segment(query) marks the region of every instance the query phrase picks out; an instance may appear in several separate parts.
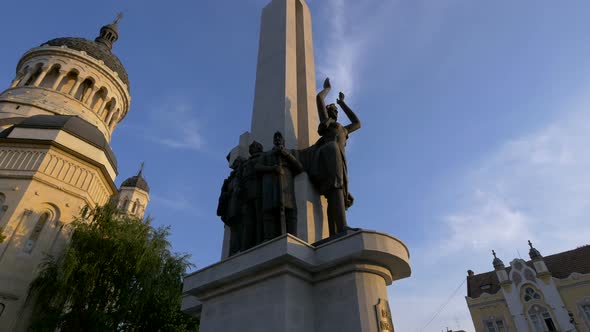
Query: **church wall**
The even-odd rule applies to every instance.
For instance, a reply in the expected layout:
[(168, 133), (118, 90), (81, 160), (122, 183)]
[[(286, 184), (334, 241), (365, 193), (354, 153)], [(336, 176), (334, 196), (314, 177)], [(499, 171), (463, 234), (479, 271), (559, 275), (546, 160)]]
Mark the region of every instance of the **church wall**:
[(114, 192), (109, 181), (97, 167), (74, 157), (52, 146), (36, 146), (32, 144), (10, 145), (0, 145), (0, 191), (6, 198), (4, 204), (7, 208), (0, 221), (6, 240), (0, 246), (0, 302), (6, 306), (5, 311), (0, 318), (0, 326), (11, 326), (9, 331), (13, 329), (18, 317), (23, 317), (29, 284), (35, 277), (38, 271), (38, 266), (47, 254), (58, 255), (64, 248), (71, 233), (67, 226), (75, 219), (86, 204), (99, 205), (106, 203)]
[[(27, 300), (29, 283), (37, 276), (39, 266), (46, 254), (57, 255), (63, 251), (71, 235), (68, 227), (86, 205), (93, 206), (106, 204), (118, 192), (113, 182), (117, 175), (116, 162), (110, 152), (93, 144), (105, 144), (100, 140), (92, 139), (93, 143), (77, 136), (83, 128), (71, 127), (66, 123), (63, 129), (51, 128), (55, 124), (47, 123), (46, 128), (32, 128), (24, 125), (13, 128), (6, 137), (0, 139), (0, 229), (6, 238), (0, 245), (0, 331), (25, 331), (29, 323), (34, 300)], [(131, 99), (126, 79), (118, 76), (125, 71), (110, 54), (100, 60), (72, 48), (88, 49), (91, 53), (94, 47), (111, 47), (116, 38), (112, 34), (112, 25), (103, 26), (97, 42), (105, 45), (92, 45), (93, 41), (65, 43), (74, 47), (44, 45), (31, 49), (22, 56), (16, 68), (16, 74), (10, 86), (0, 94), (0, 131), (10, 128), (24, 118), (36, 115), (55, 115), (78, 116), (97, 128), (109, 143), (115, 128), (129, 110)], [(136, 189), (129, 197), (142, 202), (141, 215), (149, 201), (149, 194)], [(115, 61), (114, 71), (104, 61)]]

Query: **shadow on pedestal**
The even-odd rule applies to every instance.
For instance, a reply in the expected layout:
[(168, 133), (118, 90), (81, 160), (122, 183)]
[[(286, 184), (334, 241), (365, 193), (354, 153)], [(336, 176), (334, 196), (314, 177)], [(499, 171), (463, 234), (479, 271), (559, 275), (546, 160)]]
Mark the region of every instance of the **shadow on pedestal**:
[(403, 242), (389, 235), (373, 231), (349, 229), (344, 233), (311, 245), (291, 235), (287, 234), (205, 268), (186, 277), (184, 281), (183, 300), (183, 311), (201, 318), (201, 332), (218, 331), (323, 331), (353, 332), (364, 331), (380, 331), (379, 324), (383, 324), (381, 316), (383, 305), (388, 299), (387, 288), (393, 281), (409, 277), (411, 273), (409, 262), (409, 251)]

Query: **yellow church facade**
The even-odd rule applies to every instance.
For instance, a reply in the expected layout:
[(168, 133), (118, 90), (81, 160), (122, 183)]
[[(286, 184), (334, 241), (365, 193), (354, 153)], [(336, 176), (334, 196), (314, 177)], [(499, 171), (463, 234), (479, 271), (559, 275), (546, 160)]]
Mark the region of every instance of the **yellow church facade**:
[(477, 332), (544, 332), (548, 331), (573, 332), (590, 332), (590, 245), (545, 257), (530, 243), (529, 262), (517, 257), (511, 263), (507, 268), (494, 252), (493, 271), (476, 275), (472, 270), (468, 271), (466, 301)]
[(122, 212), (142, 218), (149, 200), (149, 188), (141, 172), (123, 182), (120, 188), (116, 188), (117, 160), (110, 146), (111, 134), (129, 111), (131, 100), (127, 73), (119, 60), (112, 52), (113, 43), (118, 39), (118, 21), (103, 27), (95, 40), (80, 38), (56, 38), (26, 52), (17, 65), (15, 78), (10, 86), (0, 94), (0, 231), (5, 239), (0, 245), (0, 331), (25, 331), (29, 322), (32, 300), (28, 295), (28, 287), (39, 271), (39, 265), (47, 255), (58, 255), (64, 248), (71, 234), (69, 225), (85, 206), (98, 206), (115, 199)]

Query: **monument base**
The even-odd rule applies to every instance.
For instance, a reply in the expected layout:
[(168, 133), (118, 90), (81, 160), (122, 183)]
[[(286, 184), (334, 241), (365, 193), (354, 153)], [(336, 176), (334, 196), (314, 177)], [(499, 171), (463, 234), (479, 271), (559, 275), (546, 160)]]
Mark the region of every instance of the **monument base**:
[(409, 251), (401, 241), (386, 234), (364, 230), (353, 233), (315, 247), (289, 234), (280, 237), (191, 274), (184, 279), (183, 311), (200, 318), (200, 332), (227, 331), (248, 332), (252, 331), (356, 332), (393, 331), (386, 287), (394, 281), (410, 276)]

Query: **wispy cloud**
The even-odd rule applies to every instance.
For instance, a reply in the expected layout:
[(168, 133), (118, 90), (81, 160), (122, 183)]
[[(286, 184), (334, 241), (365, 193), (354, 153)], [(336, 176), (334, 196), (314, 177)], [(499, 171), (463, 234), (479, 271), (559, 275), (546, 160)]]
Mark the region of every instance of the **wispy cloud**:
[(587, 150), (590, 136), (590, 98), (584, 97), (564, 107), (565, 113), (551, 124), (533, 133), (506, 143), (464, 179), (464, 187), (466, 198), (458, 209), (446, 217), (447, 225), (453, 241), (454, 249), (478, 249), (484, 246), (488, 249), (493, 246), (498, 248), (514, 246), (516, 242), (532, 238), (540, 241), (539, 246), (549, 252), (565, 250), (587, 243), (587, 221), (590, 216), (590, 155)]
[(146, 137), (151, 140), (166, 147), (177, 149), (182, 149), (199, 150), (203, 147), (204, 143), (199, 122), (196, 117), (194, 107), (190, 104), (186, 102), (175, 102), (168, 106), (162, 107), (155, 112), (156, 116), (152, 119), (154, 123), (159, 129), (158, 135), (150, 135)]
[(448, 240), (448, 245), (438, 252), (441, 255), (450, 254), (458, 250), (465, 249), (465, 247), (487, 250), (495, 246), (507, 246), (525, 238), (530, 238), (531, 233), (529, 228), (530, 219), (526, 214), (510, 205), (505, 198), (499, 197), (492, 193), (483, 192), (478, 190), (473, 193), (473, 197), (470, 201), (470, 205), (456, 214), (445, 217), (451, 236)]
[(127, 131), (139, 138), (159, 145), (163, 148), (202, 151), (205, 145), (205, 141), (202, 133), (203, 129), (199, 119), (197, 111), (193, 103), (182, 98), (167, 98), (168, 102), (163, 102), (156, 106), (147, 109), (141, 123), (137, 125), (125, 125), (132, 129)]
[[(514, 139), (507, 140), (478, 161), (474, 161), (469, 170), (450, 182), (454, 185), (444, 190), (441, 196), (447, 196), (449, 209), (439, 217), (440, 226), (431, 229), (439, 235), (440, 240), (414, 247), (412, 257), (413, 278), (402, 281), (391, 290), (392, 309), (398, 318), (398, 329), (405, 331), (417, 331), (429, 321), (461, 281), (465, 279), (467, 270), (472, 269), (479, 273), (493, 270), (491, 249), (495, 249), (506, 264), (518, 255), (527, 258), (527, 240), (531, 239), (542, 253), (547, 255), (575, 248), (588, 243), (590, 208), (590, 154), (587, 149), (590, 139), (590, 95), (583, 88), (580, 93), (564, 100), (559, 109), (563, 111), (547, 123)], [(465, 290), (464, 286), (443, 309), (425, 331), (443, 329), (448, 326), (473, 331), (468, 309), (464, 299)]]
[(320, 12), (314, 16), (315, 27), (314, 25), (315, 36), (325, 37), (322, 43), (315, 43), (319, 54), (317, 68), (319, 77), (330, 77), (335, 87), (346, 93), (351, 93), (355, 91), (358, 84), (360, 68), (360, 59), (364, 58), (371, 45), (378, 39), (377, 29), (386, 18), (381, 15), (394, 3), (390, 1), (363, 1), (329, 0), (324, 2)]
[(189, 214), (195, 216), (201, 216), (204, 214), (195, 205), (194, 200), (187, 199), (187, 196), (183, 196), (178, 194), (170, 196), (164, 196), (153, 194), (151, 194), (151, 204), (156, 205), (160, 205), (168, 209), (177, 211), (181, 211)]

